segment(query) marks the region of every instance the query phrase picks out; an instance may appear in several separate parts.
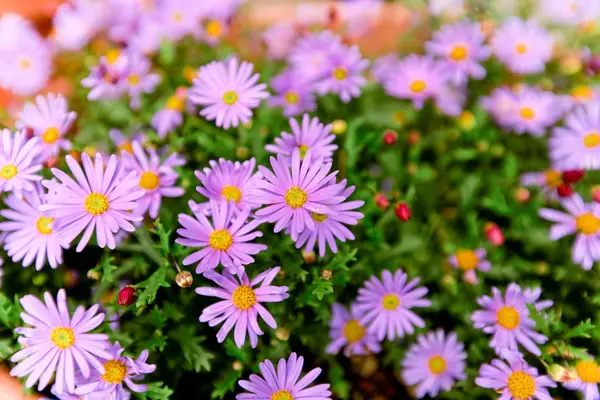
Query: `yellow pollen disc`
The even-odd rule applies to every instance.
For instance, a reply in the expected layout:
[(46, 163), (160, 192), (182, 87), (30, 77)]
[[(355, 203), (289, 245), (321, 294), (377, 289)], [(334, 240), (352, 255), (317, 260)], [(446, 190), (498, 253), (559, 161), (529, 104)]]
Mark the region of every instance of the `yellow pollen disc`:
[(121, 151), (125, 151), (129, 153), (133, 153), (133, 151), (132, 142), (127, 140), (123, 142), (118, 146), (119, 153)]
[(236, 92), (231, 90), (230, 91), (226, 91), (223, 95), (223, 102), (228, 105), (232, 105), (236, 103), (238, 99), (238, 96)]
[(48, 235), (49, 234), (53, 231), (51, 227), (48, 226), (54, 221), (54, 218), (46, 217), (39, 217), (36, 223), (37, 230), (42, 234)]
[(117, 360), (109, 360), (104, 363), (104, 367), (105, 373), (101, 377), (104, 381), (110, 384), (116, 385), (122, 383), (126, 376), (127, 370), (125, 364)]
[(511, 374), (508, 379), (508, 386), (509, 390), (514, 398), (518, 400), (528, 400), (534, 395), (535, 391), (535, 382), (534, 378), (530, 375), (522, 371), (516, 371)]
[(99, 215), (105, 212), (109, 209), (109, 203), (108, 198), (104, 195), (96, 192), (92, 192), (92, 193), (88, 195), (84, 203), (84, 207), (90, 214), (95, 215)]
[(4, 179), (9, 180), (13, 178), (13, 177), (17, 175), (18, 171), (15, 165), (11, 164), (3, 166), (0, 170), (0, 177)]
[(519, 326), (520, 320), (520, 316), (518, 312), (515, 308), (508, 306), (503, 306), (497, 313), (497, 320), (498, 324), (504, 328), (509, 330), (513, 330)]
[(335, 68), (332, 74), (334, 78), (341, 81), (346, 79), (348, 76), (348, 72), (345, 68), (341, 67), (336, 67), (338, 68)]
[(183, 74), (185, 78), (188, 82), (192, 83), (193, 81), (197, 76), (197, 70), (194, 68), (190, 66), (186, 66), (183, 70)]
[(525, 54), (528, 50), (527, 46), (524, 44), (520, 43), (516, 45), (515, 49), (517, 53), (521, 55)]
[(445, 372), (447, 368), (447, 363), (443, 357), (438, 355), (433, 357), (429, 358), (428, 366), (432, 374), (439, 375)]
[(478, 258), (474, 251), (462, 249), (457, 251), (455, 255), (457, 262), (459, 268), (465, 270), (472, 270), (476, 268), (478, 264)]
[(292, 395), (289, 391), (285, 390), (279, 390), (272, 395), (270, 400), (294, 400), (293, 396)]
[(172, 14), (172, 19), (177, 22), (181, 22), (183, 20), (183, 16), (182, 13), (178, 12), (176, 12)]
[(45, 143), (50, 144), (55, 143), (59, 136), (59, 130), (55, 127), (50, 127), (43, 133), (42, 138), (42, 139)]
[(595, 31), (597, 27), (596, 21), (590, 20), (589, 21), (583, 22), (580, 26), (584, 33), (591, 33)]
[(139, 75), (133, 74), (132, 74), (128, 76), (128, 82), (132, 85), (136, 85), (140, 82), (140, 78)]
[(316, 221), (320, 223), (326, 220), (327, 219), (327, 215), (323, 214), (314, 213), (314, 211), (311, 215), (313, 220)]
[(395, 310), (399, 307), (400, 303), (400, 301), (399, 297), (395, 294), (388, 294), (383, 297), (382, 301), (382, 305), (384, 309), (389, 310)]
[(184, 100), (176, 96), (172, 96), (167, 100), (166, 104), (166, 108), (170, 110), (178, 111), (182, 111), (184, 107)]
[(411, 91), (415, 93), (419, 93), (423, 92), (426, 88), (426, 82), (422, 80), (416, 80), (412, 82), (409, 87)]
[(224, 186), (221, 193), (224, 198), (228, 201), (234, 200), (237, 203), (239, 203), (242, 197), (242, 193), (240, 189), (235, 186), (229, 185), (225, 185), (227, 186)]
[(299, 97), (297, 93), (292, 91), (288, 91), (284, 96), (287, 103), (292, 104), (297, 104), (299, 101)]
[(291, 188), (287, 190), (284, 196), (285, 201), (287, 205), (291, 208), (296, 209), (302, 207), (306, 203), (307, 199), (307, 195), (305, 191), (300, 188), (296, 186), (292, 186)]
[(232, 302), (238, 309), (243, 310), (247, 310), (253, 306), (257, 302), (255, 292), (248, 286), (240, 286), (233, 291), (232, 298)]
[(559, 187), (562, 183), (562, 173), (558, 171), (550, 169), (545, 171), (544, 174), (546, 182), (547, 185), (554, 188)]
[(461, 61), (465, 60), (468, 56), (469, 54), (469, 50), (467, 46), (463, 45), (456, 45), (451, 51), (449, 55), (449, 57), (453, 60), (457, 61)]
[(21, 69), (25, 70), (30, 68), (31, 66), (31, 62), (29, 59), (25, 58), (21, 58), (19, 62), (19, 65)]
[(592, 88), (588, 86), (579, 85), (572, 89), (571, 93), (571, 96), (580, 101), (585, 101), (592, 100), (594, 96), (594, 92)]
[(209, 236), (209, 244), (214, 250), (221, 251), (225, 251), (229, 249), (233, 242), (233, 239), (230, 233), (225, 229), (219, 229), (213, 231)]
[(302, 145), (297, 148), (299, 148), (300, 158), (302, 159), (304, 158), (306, 154), (309, 149), (309, 147), (305, 145)]
[(158, 175), (150, 171), (147, 171), (142, 174), (140, 178), (139, 185), (142, 189), (149, 190), (153, 190), (158, 187), (160, 182), (159, 179)]
[(53, 329), (50, 334), (50, 339), (56, 346), (62, 350), (66, 349), (74, 345), (75, 341), (75, 336), (73, 331), (71, 328), (59, 327)]
[(578, 230), (583, 233), (587, 235), (591, 235), (596, 233), (600, 228), (600, 220), (591, 213), (586, 213), (581, 215), (576, 218), (576, 225)]
[(579, 360), (576, 365), (576, 371), (579, 377), (583, 382), (596, 384), (600, 382), (600, 368), (595, 361), (587, 360)]
[(108, 51), (105, 56), (106, 60), (109, 64), (113, 64), (119, 58), (121, 53), (119, 49), (112, 49)]
[(597, 147), (600, 143), (600, 133), (594, 131), (589, 133), (584, 137), (584, 145), (588, 148), (593, 148)]
[(219, 21), (215, 20), (211, 20), (206, 26), (206, 32), (208, 36), (213, 37), (220, 37), (223, 31), (222, 26), (222, 25)]
[(364, 336), (366, 331), (364, 327), (360, 325), (360, 323), (356, 320), (351, 320), (346, 323), (344, 330), (344, 335), (349, 343), (354, 343), (360, 341)]
[(535, 112), (532, 107), (524, 107), (520, 109), (520, 114), (522, 118), (528, 120), (532, 120), (535, 116)]

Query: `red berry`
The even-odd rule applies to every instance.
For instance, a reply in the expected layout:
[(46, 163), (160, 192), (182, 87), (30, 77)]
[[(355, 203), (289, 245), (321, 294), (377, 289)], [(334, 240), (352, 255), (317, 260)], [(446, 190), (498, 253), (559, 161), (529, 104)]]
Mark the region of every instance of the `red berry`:
[(398, 134), (394, 131), (392, 130), (386, 130), (388, 131), (384, 132), (383, 139), (384, 143), (389, 146), (390, 145), (392, 145), (396, 143), (398, 138)]
[(411, 217), (411, 212), (409, 207), (406, 203), (402, 202), (397, 204), (394, 210), (395, 214), (400, 221), (407, 222)]
[(125, 287), (119, 291), (118, 298), (118, 304), (122, 306), (129, 306), (135, 302), (137, 298), (136, 293), (136, 289), (131, 286), (127, 286)]
[(559, 196), (564, 198), (569, 197), (571, 197), (574, 193), (574, 191), (571, 185), (567, 183), (563, 183), (557, 188), (557, 192)]
[(575, 183), (579, 181), (584, 178), (585, 174), (585, 171), (581, 170), (569, 170), (571, 171), (567, 171), (563, 172), (562, 177), (564, 182), (569, 183)]
[(377, 193), (374, 198), (375, 203), (378, 208), (382, 210), (386, 210), (390, 203), (386, 196), (380, 193)]
[(500, 228), (497, 224), (489, 222), (485, 226), (484, 230), (487, 238), (489, 242), (495, 246), (501, 246), (504, 242), (504, 237), (502, 232)]

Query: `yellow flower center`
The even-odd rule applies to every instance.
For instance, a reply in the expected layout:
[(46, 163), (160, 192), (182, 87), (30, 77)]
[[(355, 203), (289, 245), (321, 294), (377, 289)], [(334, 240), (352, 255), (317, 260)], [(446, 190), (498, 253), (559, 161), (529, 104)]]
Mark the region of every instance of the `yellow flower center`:
[(47, 235), (53, 232), (52, 228), (49, 226), (54, 220), (54, 218), (46, 217), (39, 217), (37, 220), (36, 225), (38, 232)]
[(600, 369), (595, 361), (587, 360), (579, 360), (576, 365), (576, 371), (579, 377), (583, 382), (596, 384), (600, 382)]
[(75, 336), (73, 331), (71, 328), (59, 327), (53, 329), (50, 334), (50, 339), (56, 346), (62, 350), (66, 349), (74, 345), (75, 341)]
[(592, 88), (588, 86), (579, 85), (572, 89), (571, 94), (571, 96), (580, 101), (585, 101), (592, 100), (594, 96), (594, 92)]
[(294, 400), (293, 396), (292, 395), (289, 391), (285, 390), (279, 390), (272, 395), (270, 400)]
[(296, 186), (292, 186), (291, 188), (287, 190), (284, 196), (285, 201), (287, 205), (291, 208), (296, 209), (302, 207), (306, 203), (307, 199), (307, 193), (300, 188)]
[(588, 148), (594, 148), (600, 144), (600, 134), (597, 132), (593, 131), (586, 135), (585, 136), (583, 142), (584, 140), (584, 145)]
[(299, 148), (300, 158), (302, 159), (304, 158), (306, 154), (309, 149), (309, 147), (305, 145), (302, 145), (297, 148)]
[(513, 330), (519, 326), (520, 320), (520, 316), (518, 312), (515, 308), (508, 306), (503, 306), (497, 313), (497, 320), (498, 324), (504, 328), (509, 330)]
[(516, 45), (515, 49), (517, 53), (521, 55), (525, 54), (528, 50), (527, 46), (525, 44), (521, 43), (520, 43)]
[(21, 58), (19, 62), (19, 65), (21, 69), (26, 70), (30, 68), (31, 66), (31, 62), (29, 59), (25, 58)]
[(334, 78), (341, 81), (346, 79), (348, 76), (348, 70), (342, 67), (338, 67), (336, 68), (335, 68), (332, 74)]
[(90, 214), (95, 215), (99, 215), (105, 212), (109, 209), (109, 203), (108, 199), (105, 195), (98, 193), (94, 192), (89, 194), (86, 199), (84, 203), (85, 208)]
[(181, 22), (183, 19), (183, 14), (180, 12), (174, 12), (172, 15), (172, 19), (177, 22)]
[(129, 153), (133, 153), (133, 151), (132, 142), (127, 140), (123, 142), (118, 146), (119, 153), (121, 151), (125, 151)]
[(248, 286), (240, 286), (233, 291), (232, 298), (232, 302), (238, 309), (243, 310), (247, 310), (257, 303), (256, 296), (253, 290)]
[(284, 96), (287, 103), (292, 104), (297, 104), (299, 101), (299, 97), (297, 93), (292, 91), (288, 91)]
[(389, 310), (395, 310), (399, 307), (400, 303), (400, 301), (399, 297), (395, 294), (388, 294), (383, 297), (382, 301), (382, 305), (384, 309)]
[(221, 251), (225, 251), (229, 249), (233, 242), (233, 239), (230, 233), (225, 229), (219, 229), (212, 232), (209, 236), (209, 244), (214, 250)]
[(0, 170), (0, 177), (4, 179), (9, 180), (13, 178), (13, 177), (17, 175), (18, 171), (15, 165), (11, 164), (3, 166)]
[(428, 366), (432, 374), (439, 375), (445, 372), (447, 368), (447, 363), (443, 357), (438, 355), (435, 356), (429, 359)]
[(194, 68), (190, 66), (186, 66), (183, 70), (183, 74), (185, 78), (188, 82), (192, 83), (193, 81), (197, 76), (197, 70)]
[(238, 96), (236, 92), (231, 90), (230, 91), (226, 91), (223, 95), (223, 102), (228, 105), (232, 105), (236, 103), (238, 99)]
[(468, 56), (469, 54), (469, 50), (467, 46), (463, 45), (456, 45), (451, 51), (449, 56), (452, 60), (459, 61), (465, 60)]
[(318, 222), (321, 223), (327, 219), (327, 215), (323, 214), (314, 213), (314, 211), (311, 215), (313, 220)]
[(528, 400), (534, 395), (536, 386), (534, 378), (530, 375), (522, 371), (516, 371), (511, 374), (508, 379), (508, 386), (509, 390), (514, 398), (518, 400)]
[(166, 104), (166, 108), (170, 110), (178, 111), (182, 111), (184, 107), (184, 99), (182, 99), (176, 96), (172, 96), (167, 100)]
[(558, 171), (550, 169), (550, 170), (545, 171), (544, 176), (545, 176), (546, 184), (551, 187), (555, 188), (560, 186), (562, 183), (562, 173)]
[(139, 75), (135, 74), (130, 74), (127, 79), (129, 83), (129, 84), (133, 85), (137, 85), (140, 81), (140, 79)]
[(520, 114), (522, 118), (528, 120), (532, 120), (535, 116), (535, 112), (532, 107), (524, 107), (520, 109)]
[(239, 203), (242, 197), (242, 193), (240, 189), (235, 186), (229, 185), (225, 185), (227, 186), (224, 186), (221, 193), (224, 198), (228, 201), (234, 200), (237, 203)]
[(106, 53), (105, 57), (108, 64), (113, 64), (119, 58), (121, 53), (119, 49), (111, 49)]
[(588, 20), (579, 25), (583, 31), (583, 32), (588, 33), (592, 33), (596, 30), (597, 26), (596, 22), (593, 20)]
[(576, 218), (576, 225), (578, 230), (583, 233), (587, 235), (591, 235), (596, 233), (600, 228), (600, 220), (591, 213), (584, 213)]
[(422, 80), (416, 80), (412, 82), (409, 87), (411, 91), (415, 93), (419, 93), (423, 92), (426, 88), (426, 82)]
[(139, 185), (142, 189), (150, 190), (154, 190), (155, 188), (159, 186), (160, 181), (158, 175), (150, 171), (147, 171), (142, 174), (140, 178)]
[(104, 363), (104, 367), (105, 373), (101, 377), (104, 381), (110, 384), (116, 385), (122, 383), (126, 376), (127, 370), (125, 364), (117, 360), (109, 360)]
[(50, 127), (43, 133), (42, 138), (42, 139), (45, 143), (50, 144), (55, 143), (59, 136), (59, 130), (55, 127)]
[(215, 20), (210, 20), (206, 26), (206, 31), (207, 35), (214, 38), (219, 37), (220, 37), (223, 31), (222, 26), (222, 25), (219, 21)]
[(344, 335), (349, 343), (354, 343), (360, 341), (364, 336), (366, 332), (365, 328), (356, 320), (351, 320), (346, 323), (344, 330)]
[(455, 255), (457, 262), (459, 268), (465, 270), (472, 270), (476, 268), (478, 264), (478, 258), (474, 251), (462, 249), (457, 251)]

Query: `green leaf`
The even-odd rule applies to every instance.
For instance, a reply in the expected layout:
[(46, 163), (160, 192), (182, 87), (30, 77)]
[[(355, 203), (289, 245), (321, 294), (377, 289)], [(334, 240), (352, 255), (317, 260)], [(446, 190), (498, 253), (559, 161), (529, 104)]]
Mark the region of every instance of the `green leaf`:
[(179, 342), (186, 362), (183, 368), (189, 370), (194, 370), (197, 374), (203, 370), (210, 371), (211, 367), (210, 361), (214, 358), (214, 355), (206, 350), (200, 344), (206, 339), (202, 336), (197, 336), (196, 327), (194, 326), (180, 326), (175, 330), (170, 332), (169, 335), (174, 339)]
[(166, 280), (167, 266), (162, 266), (157, 269), (147, 280), (141, 282), (134, 286), (137, 289), (144, 289), (138, 292), (138, 298), (136, 302), (136, 307), (138, 308), (150, 303), (154, 302), (158, 290), (162, 287), (170, 287), (170, 284)]
[(325, 296), (325, 295), (330, 294), (334, 292), (333, 285), (331, 281), (320, 278), (318, 278), (318, 280), (312, 285), (313, 289), (312, 294), (316, 295), (316, 296), (318, 300), (322, 300)]
[(102, 277), (101, 282), (103, 283), (108, 282), (106, 283), (111, 283), (114, 281), (113, 276), (113, 271), (115, 271), (118, 267), (112, 264), (114, 258), (108, 255), (106, 255), (102, 260), (100, 266), (102, 270)]
[(156, 229), (152, 229), (149, 231), (159, 236), (160, 244), (160, 251), (162, 255), (167, 261), (171, 251), (170, 246), (170, 236), (173, 230), (166, 231), (163, 225), (160, 220), (156, 220), (155, 225)]
[(5, 326), (13, 330), (17, 327), (21, 325), (21, 317), (20, 319), (21, 308), (18, 297), (16, 295), (14, 302), (9, 299), (4, 293), (0, 293), (0, 322)]
[(572, 329), (565, 334), (565, 339), (573, 338), (577, 337), (590, 338), (591, 336), (590, 332), (594, 330), (595, 326), (596, 325), (592, 324), (590, 319), (588, 319), (584, 322), (581, 322), (578, 326)]
[(14, 346), (14, 342), (13, 340), (6, 338), (8, 339), (0, 339), (0, 360), (6, 360), (10, 356), (17, 350)]
[(214, 388), (211, 394), (211, 399), (223, 399), (227, 393), (231, 393), (235, 391), (237, 381), (239, 380), (242, 375), (242, 371), (236, 371), (232, 371), (214, 384)]
[(148, 391), (140, 393), (136, 393), (139, 399), (158, 400), (169, 400), (174, 391), (167, 386), (163, 386), (163, 382), (154, 382), (148, 384)]
[(167, 40), (162, 40), (160, 45), (159, 54), (159, 62), (163, 65), (167, 66), (173, 64), (175, 57), (175, 47), (173, 43)]

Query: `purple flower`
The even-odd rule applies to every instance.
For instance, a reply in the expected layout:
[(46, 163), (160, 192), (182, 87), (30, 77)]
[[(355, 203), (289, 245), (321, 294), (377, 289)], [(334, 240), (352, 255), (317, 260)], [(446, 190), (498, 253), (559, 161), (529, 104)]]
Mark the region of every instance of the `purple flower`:
[(4, 240), (4, 248), (15, 263), (22, 260), (23, 267), (29, 267), (35, 259), (35, 266), (38, 271), (42, 269), (47, 259), (51, 267), (55, 268), (62, 263), (62, 248), (67, 246), (63, 245), (51, 226), (53, 218), (48, 217), (38, 208), (45, 203), (43, 199), (44, 191), (38, 183), (34, 190), (23, 193), (23, 199), (13, 195), (6, 198), (5, 202), (8, 207), (0, 212), (8, 221), (0, 222), (0, 231), (8, 233)]
[(27, 140), (23, 132), (11, 133), (7, 128), (1, 131), (0, 160), (0, 193), (5, 192), (12, 191), (16, 196), (21, 197), (23, 191), (29, 191), (34, 190), (34, 186), (33, 182), (40, 181), (42, 177), (36, 174), (42, 167), (37, 160), (38, 155), (41, 149), (39, 145), (39, 138), (34, 138)]
[(459, 117), (467, 100), (467, 85), (461, 85), (457, 86), (450, 83), (444, 85), (439, 89), (437, 94), (434, 99), (435, 104), (438, 109), (445, 114), (454, 117)]
[(388, 341), (397, 337), (401, 338), (408, 334), (414, 333), (414, 326), (425, 327), (424, 321), (409, 309), (417, 307), (427, 307), (431, 305), (431, 301), (423, 298), (429, 290), (425, 287), (415, 288), (421, 279), (416, 278), (407, 283), (408, 275), (401, 270), (397, 270), (394, 274), (385, 269), (382, 274), (383, 282), (374, 276), (365, 282), (365, 287), (360, 289), (357, 301), (357, 311), (365, 313), (359, 322), (368, 327), (367, 333), (375, 334), (378, 340), (382, 341), (387, 336)]
[(485, 40), (485, 36), (482, 31), (480, 23), (474, 23), (467, 20), (450, 25), (446, 25), (433, 34), (433, 39), (424, 45), (429, 54), (439, 57), (447, 61), (449, 66), (452, 70), (451, 79), (455, 84), (462, 84), (466, 83), (469, 77), (476, 79), (483, 79), (486, 75), (486, 71), (479, 63), (489, 58), (491, 51), (489, 47), (484, 45)]
[(329, 334), (331, 341), (327, 346), (325, 350), (327, 354), (337, 354), (344, 346), (344, 355), (348, 357), (355, 355), (366, 355), (370, 352), (377, 353), (381, 351), (381, 347), (377, 339), (371, 334), (367, 334), (366, 327), (359, 322), (362, 314), (357, 311), (355, 305), (350, 306), (350, 312), (341, 303), (334, 303), (332, 306), (332, 317), (329, 323), (330, 329)]
[(340, 98), (344, 103), (348, 103), (352, 98), (360, 96), (360, 88), (367, 82), (363, 75), (365, 70), (369, 64), (368, 60), (362, 58), (359, 48), (356, 46), (349, 47), (345, 46), (334, 46), (326, 59), (327, 66), (324, 76), (317, 80), (314, 84), (315, 91), (321, 95), (331, 93), (338, 94)]
[[(281, 267), (266, 270), (257, 276), (251, 282), (245, 272), (236, 277), (226, 270), (222, 275), (212, 271), (207, 272), (204, 276), (219, 285), (221, 288), (207, 287), (200, 287), (195, 290), (199, 295), (216, 297), (222, 300), (204, 309), (200, 317), (200, 322), (208, 322), (211, 327), (225, 322), (217, 334), (218, 343), (223, 342), (231, 330), (235, 327), (234, 336), (236, 345), (240, 348), (244, 345), (247, 332), (252, 348), (256, 348), (258, 337), (263, 333), (258, 324), (259, 315), (267, 325), (273, 329), (277, 329), (277, 324), (273, 317), (261, 303), (270, 302), (280, 302), (288, 298), (288, 287), (271, 285)], [(253, 287), (262, 284), (257, 288)]]
[(127, 56), (117, 49), (110, 49), (106, 55), (101, 57), (98, 65), (91, 68), (90, 75), (85, 78), (81, 81), (82, 86), (91, 89), (87, 97), (90, 100), (108, 99), (109, 100), (117, 99), (123, 92), (124, 88), (124, 83), (123, 81), (126, 76), (128, 67)]
[(155, 365), (145, 363), (149, 354), (148, 350), (143, 350), (137, 360), (122, 355), (124, 350), (117, 341), (111, 346), (107, 350), (110, 356), (103, 363), (103, 371), (92, 371), (90, 375), (82, 384), (78, 384), (75, 393), (79, 395), (85, 395), (84, 398), (90, 400), (113, 399), (129, 399), (130, 394), (125, 388), (123, 383), (125, 383), (129, 389), (135, 392), (146, 392), (148, 389), (147, 385), (135, 383), (134, 380), (142, 379), (144, 374), (152, 373), (156, 369)]
[(194, 103), (204, 107), (199, 114), (209, 120), (216, 120), (216, 125), (225, 129), (238, 126), (239, 122), (248, 123), (252, 114), (251, 109), (258, 107), (262, 99), (266, 99), (269, 95), (266, 90), (266, 84), (257, 84), (260, 74), (253, 74), (253, 64), (244, 61), (240, 64), (235, 56), (223, 62), (214, 61), (200, 68), (198, 76), (195, 80), (190, 92), (190, 100)]
[(146, 153), (138, 141), (134, 141), (133, 146), (133, 155), (127, 152), (122, 152), (122, 158), (125, 163), (125, 172), (134, 171), (139, 178), (138, 187), (144, 191), (144, 195), (137, 200), (137, 206), (133, 213), (137, 215), (144, 215), (147, 211), (150, 217), (154, 219), (158, 217), (158, 213), (161, 205), (162, 197), (181, 197), (184, 193), (184, 189), (174, 186), (179, 174), (173, 170), (174, 165), (172, 162), (178, 158), (176, 153), (170, 155), (162, 164), (157, 153), (153, 148), (148, 148)]
[(282, 107), (284, 111), (284, 116), (294, 116), (306, 111), (314, 111), (316, 107), (315, 97), (312, 91), (311, 83), (299, 75), (297, 71), (292, 69), (287, 69), (272, 79), (270, 83), (276, 95), (269, 97), (268, 101), (269, 107)]
[(102, 20), (102, 11), (107, 11), (106, 3), (97, 2), (98, 4), (88, 4), (84, 1), (79, 1), (74, 4), (66, 3), (60, 4), (53, 18), (53, 28), (52, 41), (61, 49), (72, 51), (78, 51), (88, 44), (101, 27), (97, 20)]
[(130, 52), (128, 55), (128, 67), (126, 75), (124, 79), (124, 88), (128, 93), (130, 97), (130, 107), (134, 109), (139, 109), (140, 105), (140, 98), (142, 93), (152, 93), (161, 80), (159, 74), (150, 73), (151, 64), (149, 60), (138, 53)]
[(328, 62), (329, 54), (342, 46), (340, 37), (335, 35), (330, 30), (317, 33), (308, 33), (297, 41), (288, 58), (289, 65), (301, 76), (308, 81), (313, 81), (322, 77), (328, 72)]
[(399, 56), (395, 53), (390, 53), (375, 60), (371, 68), (371, 72), (374, 80), (379, 83), (382, 84), (389, 79), (397, 68), (401, 60)]
[(83, 251), (95, 230), (98, 246), (102, 248), (107, 247), (114, 249), (116, 245), (114, 234), (121, 230), (132, 232), (136, 229), (131, 223), (142, 219), (131, 212), (136, 209), (137, 205), (136, 201), (144, 195), (144, 191), (138, 188), (139, 179), (133, 171), (126, 175), (122, 173), (123, 166), (116, 156), (112, 155), (105, 167), (101, 154), (96, 154), (94, 163), (85, 152), (81, 156), (84, 170), (71, 155), (67, 155), (66, 161), (76, 180), (57, 168), (51, 169), (54, 175), (60, 182), (43, 180), (43, 184), (50, 190), (46, 196), (47, 204), (40, 206), (40, 210), (50, 217), (54, 219), (52, 227), (63, 240), (63, 243), (71, 243), (80, 233), (84, 232), (76, 249), (77, 252)]
[(403, 368), (402, 377), (407, 385), (418, 385), (415, 394), (419, 399), (427, 395), (435, 398), (440, 391), (450, 391), (457, 380), (461, 381), (466, 379), (465, 369), (467, 356), (463, 349), (463, 344), (457, 341), (456, 333), (450, 333), (447, 338), (443, 330), (429, 332), (425, 335), (419, 335), (417, 339), (418, 343), (412, 345), (408, 351), (402, 364)]
[(262, 244), (248, 243), (258, 237), (262, 237), (262, 232), (255, 230), (262, 221), (258, 220), (247, 222), (250, 212), (249, 208), (242, 209), (234, 216), (235, 208), (231, 202), (225, 201), (218, 202), (212, 201), (210, 205), (212, 224), (201, 210), (191, 207), (195, 219), (185, 214), (179, 214), (179, 223), (183, 226), (176, 231), (181, 237), (176, 239), (176, 243), (189, 247), (202, 247), (202, 249), (194, 252), (183, 260), (184, 266), (199, 262), (195, 272), (200, 274), (214, 269), (220, 264), (229, 269), (234, 273), (241, 274), (244, 270), (244, 265), (255, 262), (253, 256), (268, 248)]
[(11, 357), (11, 362), (18, 363), (10, 372), (11, 376), (23, 377), (28, 376), (25, 385), (30, 388), (38, 381), (38, 390), (44, 390), (55, 373), (54, 389), (61, 394), (65, 388), (72, 393), (75, 389), (75, 365), (84, 377), (90, 377), (90, 366), (99, 371), (103, 372), (103, 366), (98, 358), (111, 358), (106, 350), (108, 346), (108, 336), (104, 334), (89, 334), (88, 332), (98, 327), (104, 321), (104, 314), (96, 314), (99, 306), (95, 305), (86, 311), (82, 305), (78, 307), (72, 317), (68, 310), (65, 289), (59, 289), (56, 303), (48, 291), (44, 295), (45, 304), (32, 295), (25, 295), (20, 301), (25, 311), (21, 316), (22, 320), (33, 327), (23, 327), (15, 329), (15, 333), (20, 334), (19, 343), (25, 347)]
[(431, 56), (420, 56), (413, 54), (399, 62), (393, 72), (389, 73), (389, 79), (384, 83), (384, 87), (387, 93), (392, 96), (403, 99), (411, 99), (416, 109), (421, 109), (426, 99), (437, 96), (442, 87), (447, 83), (448, 77), (448, 69), (445, 63), (440, 61), (435, 61)]
[(596, 203), (584, 203), (580, 195), (576, 193), (570, 197), (561, 199), (561, 204), (569, 212), (567, 213), (545, 208), (539, 210), (539, 214), (542, 218), (556, 223), (550, 230), (550, 238), (555, 241), (565, 236), (573, 234), (577, 234), (572, 251), (572, 261), (577, 264), (581, 265), (585, 270), (589, 270), (593, 267), (594, 262), (600, 260), (600, 205)]
[(216, 16), (210, 17), (204, 22), (202, 31), (201, 31), (199, 36), (210, 46), (215, 46), (219, 44), (222, 39), (227, 33), (229, 26), (228, 22), (226, 19)]
[(517, 74), (533, 74), (542, 72), (545, 68), (545, 64), (551, 59), (553, 50), (554, 40), (550, 34), (533, 20), (524, 21), (515, 17), (509, 17), (504, 22), (497, 30), (494, 36), (491, 40), (491, 44), (495, 55), (499, 59), (513, 72)]
[(486, 97), (482, 97), (481, 104), (492, 116), (497, 124), (506, 129), (511, 129), (514, 123), (517, 102), (515, 93), (509, 87), (501, 87), (493, 90), (490, 95)]
[(200, 26), (199, 22), (200, 16), (198, 5), (196, 3), (185, 0), (170, 0), (166, 2), (161, 2), (157, 14), (160, 18), (160, 22), (163, 28), (163, 32), (170, 41), (178, 41), (190, 34), (197, 32)]
[(274, 400), (288, 400), (292, 399), (305, 400), (331, 400), (330, 384), (321, 384), (308, 388), (309, 385), (315, 381), (322, 371), (320, 368), (315, 368), (299, 380), (301, 374), (304, 361), (303, 357), (297, 357), (296, 353), (292, 353), (288, 359), (280, 359), (276, 369), (269, 359), (259, 364), (262, 377), (254, 374), (250, 376), (250, 381), (242, 380), (238, 382), (241, 387), (249, 392), (237, 395), (235, 400), (261, 400), (265, 399)]
[(499, 354), (505, 351), (517, 351), (519, 343), (530, 352), (538, 356), (542, 354), (536, 343), (544, 343), (548, 340), (545, 336), (534, 331), (535, 323), (529, 316), (527, 305), (531, 301), (530, 297), (525, 295), (519, 285), (512, 283), (507, 287), (505, 297), (496, 287), (492, 288), (492, 297), (484, 296), (477, 299), (477, 303), (485, 309), (474, 312), (471, 318), (475, 328), (482, 329), (485, 333), (494, 335), (489, 345)]
[(145, 135), (141, 133), (134, 133), (132, 137), (130, 138), (126, 136), (118, 129), (109, 129), (109, 135), (113, 143), (117, 148), (117, 154), (120, 155), (124, 152), (129, 152), (127, 153), (133, 154), (133, 142), (136, 141), (140, 142), (143, 145), (146, 141)]
[(567, 26), (583, 25), (587, 20), (598, 18), (600, 9), (597, 2), (588, 0), (539, 0), (537, 14), (551, 23)]
[(592, 359), (588, 360), (582, 360), (578, 360), (575, 366), (576, 378), (563, 384), (565, 388), (580, 391), (583, 395), (585, 400), (596, 400), (600, 398), (600, 393), (598, 389), (598, 383), (600, 383), (600, 367), (596, 361)]
[(297, 39), (297, 30), (294, 24), (289, 22), (279, 22), (269, 27), (262, 35), (263, 42), (265, 43), (267, 50), (267, 54), (271, 60), (281, 60), (287, 57)]
[(77, 114), (72, 111), (68, 111), (66, 99), (60, 94), (56, 95), (51, 93), (46, 96), (36, 96), (36, 104), (27, 102), (24, 106), (23, 109), (19, 114), (16, 123), (17, 128), (22, 129), (32, 129), (33, 133), (41, 139), (40, 144), (42, 148), (41, 158), (45, 160), (53, 156), (58, 156), (60, 149), (71, 150), (71, 142), (64, 137), (73, 124)]
[(491, 263), (486, 258), (486, 251), (482, 247), (474, 250), (462, 249), (457, 250), (454, 254), (449, 257), (449, 262), (453, 267), (464, 271), (464, 280), (472, 284), (479, 282), (475, 273), (477, 269), (481, 271), (486, 272), (491, 269)]
[(558, 199), (557, 192), (557, 188), (563, 183), (562, 172), (554, 169), (548, 169), (542, 172), (531, 172), (522, 174), (520, 180), (520, 184), (524, 186), (538, 186), (549, 199), (556, 200)]
[(528, 365), (525, 361), (520, 353), (505, 352), (504, 358), (509, 362), (507, 363), (499, 359), (492, 360), (491, 364), (484, 364), (480, 367), (479, 376), (475, 379), (476, 385), (486, 388), (492, 389), (501, 394), (500, 398), (504, 400), (521, 400), (523, 399), (552, 400), (553, 398), (548, 391), (547, 387), (556, 387), (556, 383), (551, 380), (547, 375), (539, 375), (537, 369)]
[(156, 112), (152, 118), (151, 124), (161, 138), (165, 138), (167, 134), (173, 131), (183, 123), (183, 112), (185, 100), (176, 95), (174, 95), (167, 100), (165, 107)]
[(541, 136), (545, 133), (545, 129), (550, 127), (556, 123), (563, 115), (566, 108), (562, 99), (551, 92), (544, 91), (526, 86), (514, 93), (512, 128), (518, 134), (529, 133), (535, 136)]
[(127, 38), (127, 43), (129, 48), (137, 52), (139, 52), (145, 55), (151, 55), (158, 51), (164, 34), (163, 27), (159, 18), (154, 15), (152, 15), (141, 19), (138, 24), (137, 28), (134, 33)]

